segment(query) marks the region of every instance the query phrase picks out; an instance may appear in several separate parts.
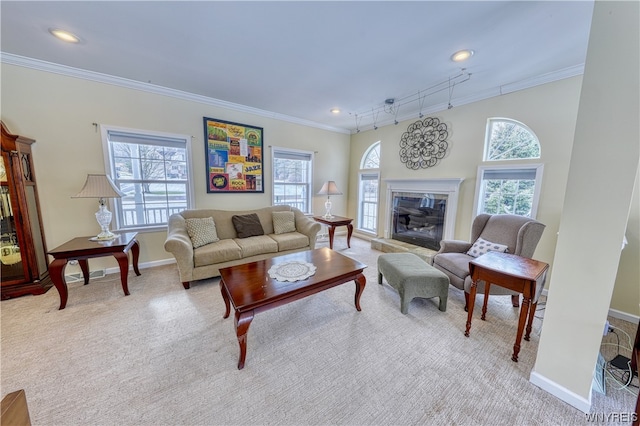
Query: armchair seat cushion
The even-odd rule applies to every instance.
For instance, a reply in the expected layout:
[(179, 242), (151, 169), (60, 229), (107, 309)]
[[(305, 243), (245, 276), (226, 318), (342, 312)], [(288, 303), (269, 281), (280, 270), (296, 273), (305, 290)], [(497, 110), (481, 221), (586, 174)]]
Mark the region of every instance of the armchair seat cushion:
[(474, 259), (474, 258), (464, 253), (442, 253), (435, 256), (433, 260), (434, 266), (449, 272), (463, 280), (469, 275), (469, 262)]

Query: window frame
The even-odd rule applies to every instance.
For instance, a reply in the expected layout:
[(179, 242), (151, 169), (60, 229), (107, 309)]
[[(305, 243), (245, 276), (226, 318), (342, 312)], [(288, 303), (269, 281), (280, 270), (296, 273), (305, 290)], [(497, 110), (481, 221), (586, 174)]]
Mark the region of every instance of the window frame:
[[(128, 128), (108, 125), (100, 125), (105, 167), (106, 174), (110, 177), (117, 186), (119, 181), (116, 171), (116, 165), (112, 158), (111, 153), (109, 136), (110, 132), (127, 134), (143, 138), (172, 139), (180, 143), (184, 142), (186, 171), (187, 172), (186, 185), (186, 206), (181, 210), (191, 209), (195, 206), (194, 195), (192, 149), (191, 137), (187, 135), (139, 129)], [(123, 205), (120, 199), (108, 199), (109, 209), (114, 213), (115, 225), (118, 230), (137, 232), (150, 232), (165, 231), (167, 226), (170, 213), (167, 216), (167, 222), (159, 223), (130, 226), (124, 226), (123, 221)], [(172, 183), (172, 180), (164, 179), (164, 182)], [(161, 179), (154, 179), (155, 182)], [(158, 144), (154, 146), (159, 146), (162, 144)]]
[[(309, 169), (306, 184), (306, 198), (305, 202), (308, 209), (299, 209), (305, 214), (309, 215), (313, 213), (312, 197), (313, 193), (313, 172), (315, 160), (315, 153), (311, 151), (296, 149), (292, 148), (271, 146), (271, 172), (272, 176), (271, 183), (271, 202), (272, 206), (279, 205), (290, 205), (281, 203), (277, 204), (275, 199), (276, 195), (275, 189), (277, 184), (275, 170), (277, 153), (291, 154), (293, 156), (301, 156), (308, 157), (309, 165)], [(300, 185), (298, 182), (294, 185)], [(296, 205), (292, 207), (298, 207)]]
[(501, 164), (487, 165), (479, 165), (476, 178), (476, 193), (473, 210), (476, 216), (483, 213), (483, 203), (480, 201), (484, 199), (483, 185), (484, 181), (484, 176), (486, 172), (496, 171), (505, 172), (512, 171), (516, 172), (522, 170), (535, 170), (534, 191), (531, 208), (530, 218), (535, 219), (536, 220), (542, 186), (542, 181), (544, 168), (544, 164), (540, 163), (529, 163), (531, 164), (508, 165)]

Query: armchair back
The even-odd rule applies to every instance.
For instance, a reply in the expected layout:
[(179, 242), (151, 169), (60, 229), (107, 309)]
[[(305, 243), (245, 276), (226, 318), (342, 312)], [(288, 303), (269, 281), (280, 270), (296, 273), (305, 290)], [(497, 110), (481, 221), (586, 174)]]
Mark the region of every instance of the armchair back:
[(495, 243), (507, 245), (509, 253), (529, 258), (533, 256), (535, 250), (544, 230), (545, 225), (533, 219), (522, 216), (505, 214), (498, 215), (480, 214), (474, 220), (472, 225), (471, 244), (479, 237)]

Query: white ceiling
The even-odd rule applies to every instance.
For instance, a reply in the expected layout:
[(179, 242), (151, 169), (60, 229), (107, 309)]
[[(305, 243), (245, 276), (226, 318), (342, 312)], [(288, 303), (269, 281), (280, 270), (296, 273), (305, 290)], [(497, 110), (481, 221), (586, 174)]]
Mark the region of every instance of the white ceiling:
[[(449, 79), (459, 74), (462, 66), (472, 75), (468, 81), (453, 86), (451, 102), (454, 106), (524, 87), (582, 73), (594, 1), (416, 1), (338, 2), (280, 1), (276, 2), (216, 1), (172, 2), (164, 1), (110, 2), (0, 1), (2, 59), (16, 55), (143, 82), (318, 123), (326, 127), (353, 131), (416, 116), (420, 110), (429, 113), (445, 109), (449, 101)], [(65, 44), (47, 33), (53, 27), (69, 30), (82, 38), (81, 44)], [(466, 48), (475, 50), (475, 56), (461, 65), (449, 60), (453, 52)], [(390, 114), (381, 110), (386, 98), (396, 98), (395, 109)], [(333, 106), (341, 109), (339, 116), (329, 112)]]

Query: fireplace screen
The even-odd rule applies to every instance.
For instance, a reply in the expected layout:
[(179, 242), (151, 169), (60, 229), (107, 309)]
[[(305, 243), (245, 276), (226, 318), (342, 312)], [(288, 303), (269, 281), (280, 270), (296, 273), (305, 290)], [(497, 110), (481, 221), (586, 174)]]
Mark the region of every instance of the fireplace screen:
[(393, 210), (392, 233), (393, 239), (435, 250), (439, 250), (445, 226), (445, 217), (448, 195), (444, 194), (393, 192), (392, 205)]

